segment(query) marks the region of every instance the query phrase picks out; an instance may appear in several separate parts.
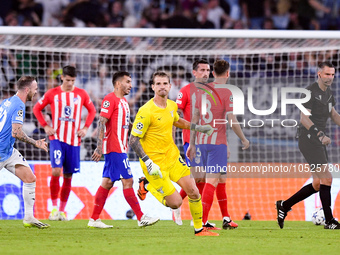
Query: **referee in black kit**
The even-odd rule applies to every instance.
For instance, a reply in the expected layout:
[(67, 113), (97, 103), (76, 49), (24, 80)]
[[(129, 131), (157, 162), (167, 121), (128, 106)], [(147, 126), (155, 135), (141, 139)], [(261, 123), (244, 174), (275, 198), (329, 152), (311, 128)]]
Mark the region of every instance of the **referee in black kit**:
[(306, 88), (311, 91), (311, 97), (309, 101), (303, 105), (311, 114), (309, 117), (301, 112), (299, 139), (299, 149), (310, 166), (313, 178), (312, 184), (306, 185), (288, 199), (284, 201), (280, 200), (276, 202), (277, 214), (277, 220), (281, 230), (284, 225), (284, 221), (288, 211), (290, 211), (292, 206), (320, 190), (320, 198), (324, 212), (326, 222), (324, 228), (327, 229), (340, 229), (340, 223), (334, 219), (331, 208), (331, 193), (332, 175), (328, 168), (328, 158), (326, 148), (327, 145), (331, 144), (331, 140), (324, 132), (326, 127), (326, 123), (329, 117), (340, 127), (340, 114), (334, 109), (335, 101), (330, 87), (333, 81), (335, 73), (335, 69), (331, 62), (322, 62), (318, 67), (318, 80)]

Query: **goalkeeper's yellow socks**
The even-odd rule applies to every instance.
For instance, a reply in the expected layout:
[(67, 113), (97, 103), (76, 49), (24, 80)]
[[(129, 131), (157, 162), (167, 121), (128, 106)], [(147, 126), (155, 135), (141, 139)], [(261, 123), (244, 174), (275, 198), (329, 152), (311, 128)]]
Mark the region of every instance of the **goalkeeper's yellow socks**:
[(199, 199), (194, 199), (188, 198), (190, 211), (193, 219), (194, 227), (196, 229), (201, 229), (202, 227), (202, 217), (203, 211), (201, 197), (197, 198)]

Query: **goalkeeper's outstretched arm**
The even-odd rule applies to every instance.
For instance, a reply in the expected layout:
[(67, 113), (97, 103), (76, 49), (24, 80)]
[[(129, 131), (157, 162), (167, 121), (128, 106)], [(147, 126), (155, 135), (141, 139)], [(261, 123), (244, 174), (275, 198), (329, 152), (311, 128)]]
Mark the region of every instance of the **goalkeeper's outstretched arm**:
[(146, 154), (144, 151), (140, 142), (140, 138), (135, 136), (131, 134), (130, 136), (129, 143), (130, 147), (135, 151), (138, 157), (143, 158), (143, 157), (147, 155)]
[(145, 164), (147, 168), (149, 174), (152, 175), (157, 176), (157, 175), (161, 178), (163, 177), (159, 166), (154, 163), (145, 152), (140, 142), (140, 138), (135, 136), (131, 134), (129, 144), (132, 149), (136, 152), (137, 156), (141, 158)]
[(210, 135), (213, 133), (214, 129), (209, 125), (200, 125), (193, 123), (191, 123), (186, 120), (182, 118), (179, 118), (179, 120), (173, 124), (175, 127), (183, 129), (188, 129), (203, 133), (208, 134), (206, 135)]

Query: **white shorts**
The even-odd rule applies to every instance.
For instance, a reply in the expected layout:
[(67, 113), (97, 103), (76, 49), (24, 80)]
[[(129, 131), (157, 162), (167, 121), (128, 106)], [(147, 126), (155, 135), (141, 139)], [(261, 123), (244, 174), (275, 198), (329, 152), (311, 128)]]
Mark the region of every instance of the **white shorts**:
[(7, 170), (15, 175), (15, 166), (18, 165), (23, 165), (28, 167), (29, 168), (30, 168), (29, 165), (26, 160), (20, 153), (17, 149), (13, 148), (13, 152), (10, 158), (2, 162), (0, 162), (0, 170), (3, 168), (7, 169)]

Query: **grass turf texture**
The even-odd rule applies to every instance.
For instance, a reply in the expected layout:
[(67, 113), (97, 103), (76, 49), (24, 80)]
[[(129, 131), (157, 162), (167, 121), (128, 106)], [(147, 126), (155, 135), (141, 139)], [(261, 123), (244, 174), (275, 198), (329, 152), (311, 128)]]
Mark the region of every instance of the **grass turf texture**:
[[(52, 226), (48, 229), (24, 228), (20, 220), (1, 220), (0, 225), (0, 254), (4, 255), (11, 254), (23, 254), (27, 255), (34, 254), (56, 254), (60, 255), (73, 254), (158, 254), (257, 254), (338, 254), (340, 246), (339, 242), (340, 236), (340, 230), (324, 230), (322, 226), (316, 226), (309, 222), (285, 221), (285, 228), (281, 230), (275, 221), (238, 221), (239, 228), (234, 230), (219, 230), (220, 237), (195, 237), (189, 221), (184, 221), (182, 226), (178, 226), (171, 221), (161, 221), (152, 227), (139, 228), (135, 220), (118, 221), (104, 220), (106, 224), (114, 225), (114, 229), (87, 229), (88, 220), (75, 220), (67, 222), (52, 222), (45, 220)], [(220, 228), (221, 222), (215, 222)]]

